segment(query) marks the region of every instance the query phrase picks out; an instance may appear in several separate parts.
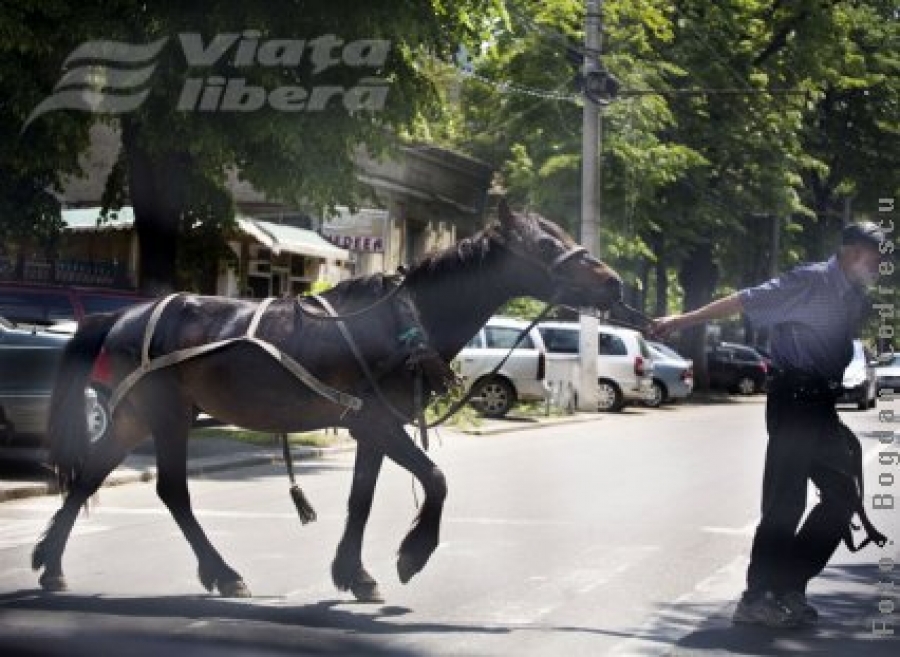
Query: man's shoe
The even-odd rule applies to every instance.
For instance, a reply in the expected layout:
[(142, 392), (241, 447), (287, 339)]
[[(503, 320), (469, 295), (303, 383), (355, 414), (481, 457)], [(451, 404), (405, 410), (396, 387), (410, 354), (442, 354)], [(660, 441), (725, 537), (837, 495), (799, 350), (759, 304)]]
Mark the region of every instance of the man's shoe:
[(783, 606), (789, 610), (805, 624), (811, 625), (817, 623), (819, 618), (818, 612), (807, 600), (805, 595), (799, 591), (790, 591), (780, 596), (779, 600)]
[(738, 603), (731, 621), (736, 624), (744, 624), (761, 625), (773, 628), (795, 628), (801, 626), (801, 619), (785, 605), (771, 592), (766, 592), (765, 594), (753, 597), (743, 596)]

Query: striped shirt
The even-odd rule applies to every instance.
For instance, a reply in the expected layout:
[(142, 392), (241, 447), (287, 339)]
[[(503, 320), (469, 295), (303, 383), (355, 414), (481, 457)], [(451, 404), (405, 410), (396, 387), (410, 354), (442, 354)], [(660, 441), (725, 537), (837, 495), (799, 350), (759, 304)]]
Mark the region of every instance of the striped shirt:
[(851, 360), (853, 352), (852, 340), (857, 334), (865, 313), (867, 298), (864, 289), (851, 283), (834, 256), (826, 262), (799, 267), (759, 286), (740, 290), (739, 295), (745, 317), (756, 327), (771, 329), (771, 352), (774, 365), (781, 369), (794, 369), (840, 381), (844, 370)]

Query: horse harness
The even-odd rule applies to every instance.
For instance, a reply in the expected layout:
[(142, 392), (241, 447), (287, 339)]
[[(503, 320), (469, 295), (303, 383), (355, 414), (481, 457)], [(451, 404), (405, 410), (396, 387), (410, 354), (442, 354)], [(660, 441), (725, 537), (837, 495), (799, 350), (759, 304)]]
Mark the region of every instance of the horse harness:
[(320, 380), (294, 359), (271, 343), (260, 339), (255, 335), (262, 317), (269, 307), (277, 298), (273, 297), (263, 300), (256, 309), (249, 325), (246, 335), (182, 349), (151, 359), (149, 353), (152, 340), (158, 323), (165, 309), (181, 292), (170, 295), (157, 304), (153, 310), (145, 330), (140, 366), (126, 377), (116, 388), (109, 401), (110, 415), (113, 415), (118, 405), (133, 387), (145, 376), (151, 372), (211, 353), (237, 343), (252, 343), (267, 353), (304, 384), (323, 397), (342, 407), (347, 411), (360, 411), (363, 404), (361, 399), (333, 388)]

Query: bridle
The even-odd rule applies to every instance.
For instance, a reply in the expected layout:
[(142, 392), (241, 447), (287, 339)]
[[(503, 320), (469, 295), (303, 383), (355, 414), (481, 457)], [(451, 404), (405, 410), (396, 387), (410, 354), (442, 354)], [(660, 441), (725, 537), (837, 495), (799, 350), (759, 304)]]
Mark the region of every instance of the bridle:
[[(580, 245), (576, 245), (560, 254), (551, 262), (547, 263), (535, 256), (525, 251), (518, 249), (505, 241), (501, 241), (497, 243), (505, 249), (518, 258), (525, 261), (543, 271), (548, 277), (554, 286), (563, 281), (557, 270), (568, 261), (576, 257), (586, 255), (591, 264), (599, 264), (599, 260), (590, 255), (587, 248)], [(553, 238), (556, 242), (562, 243)]]
[[(545, 262), (532, 254), (515, 247), (506, 242), (498, 242), (501, 246), (515, 256), (535, 266), (546, 274), (554, 288), (564, 285), (572, 286), (558, 273), (558, 269), (564, 264), (575, 257), (584, 256), (587, 263), (593, 265), (600, 264), (599, 260), (590, 254), (584, 246), (576, 245), (560, 254), (549, 263)], [(608, 323), (639, 331), (643, 334), (653, 319), (619, 299), (614, 304), (623, 309), (630, 319), (641, 321), (643, 325), (619, 319), (607, 317), (602, 318)], [(577, 309), (555, 302), (560, 292), (557, 288), (549, 305), (559, 305), (583, 314), (584, 309)], [(561, 244), (556, 238), (551, 238), (556, 241)]]

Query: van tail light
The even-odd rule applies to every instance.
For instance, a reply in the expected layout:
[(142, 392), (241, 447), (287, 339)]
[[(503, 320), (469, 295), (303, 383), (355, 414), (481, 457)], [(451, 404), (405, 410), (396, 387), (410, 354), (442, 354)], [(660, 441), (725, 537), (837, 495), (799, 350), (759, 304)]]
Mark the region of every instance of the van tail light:
[(693, 379), (693, 367), (688, 367), (682, 371), (681, 375), (680, 380), (685, 381), (689, 379)]
[(761, 361), (760, 360), (759, 365), (763, 373), (763, 374), (767, 374), (768, 370), (768, 367), (766, 362), (765, 361)]
[(544, 352), (540, 352), (538, 356), (537, 377), (538, 380), (544, 380), (546, 373), (546, 355)]
[(637, 377), (643, 377), (645, 374), (645, 362), (642, 356), (636, 356), (634, 363), (634, 372)]

